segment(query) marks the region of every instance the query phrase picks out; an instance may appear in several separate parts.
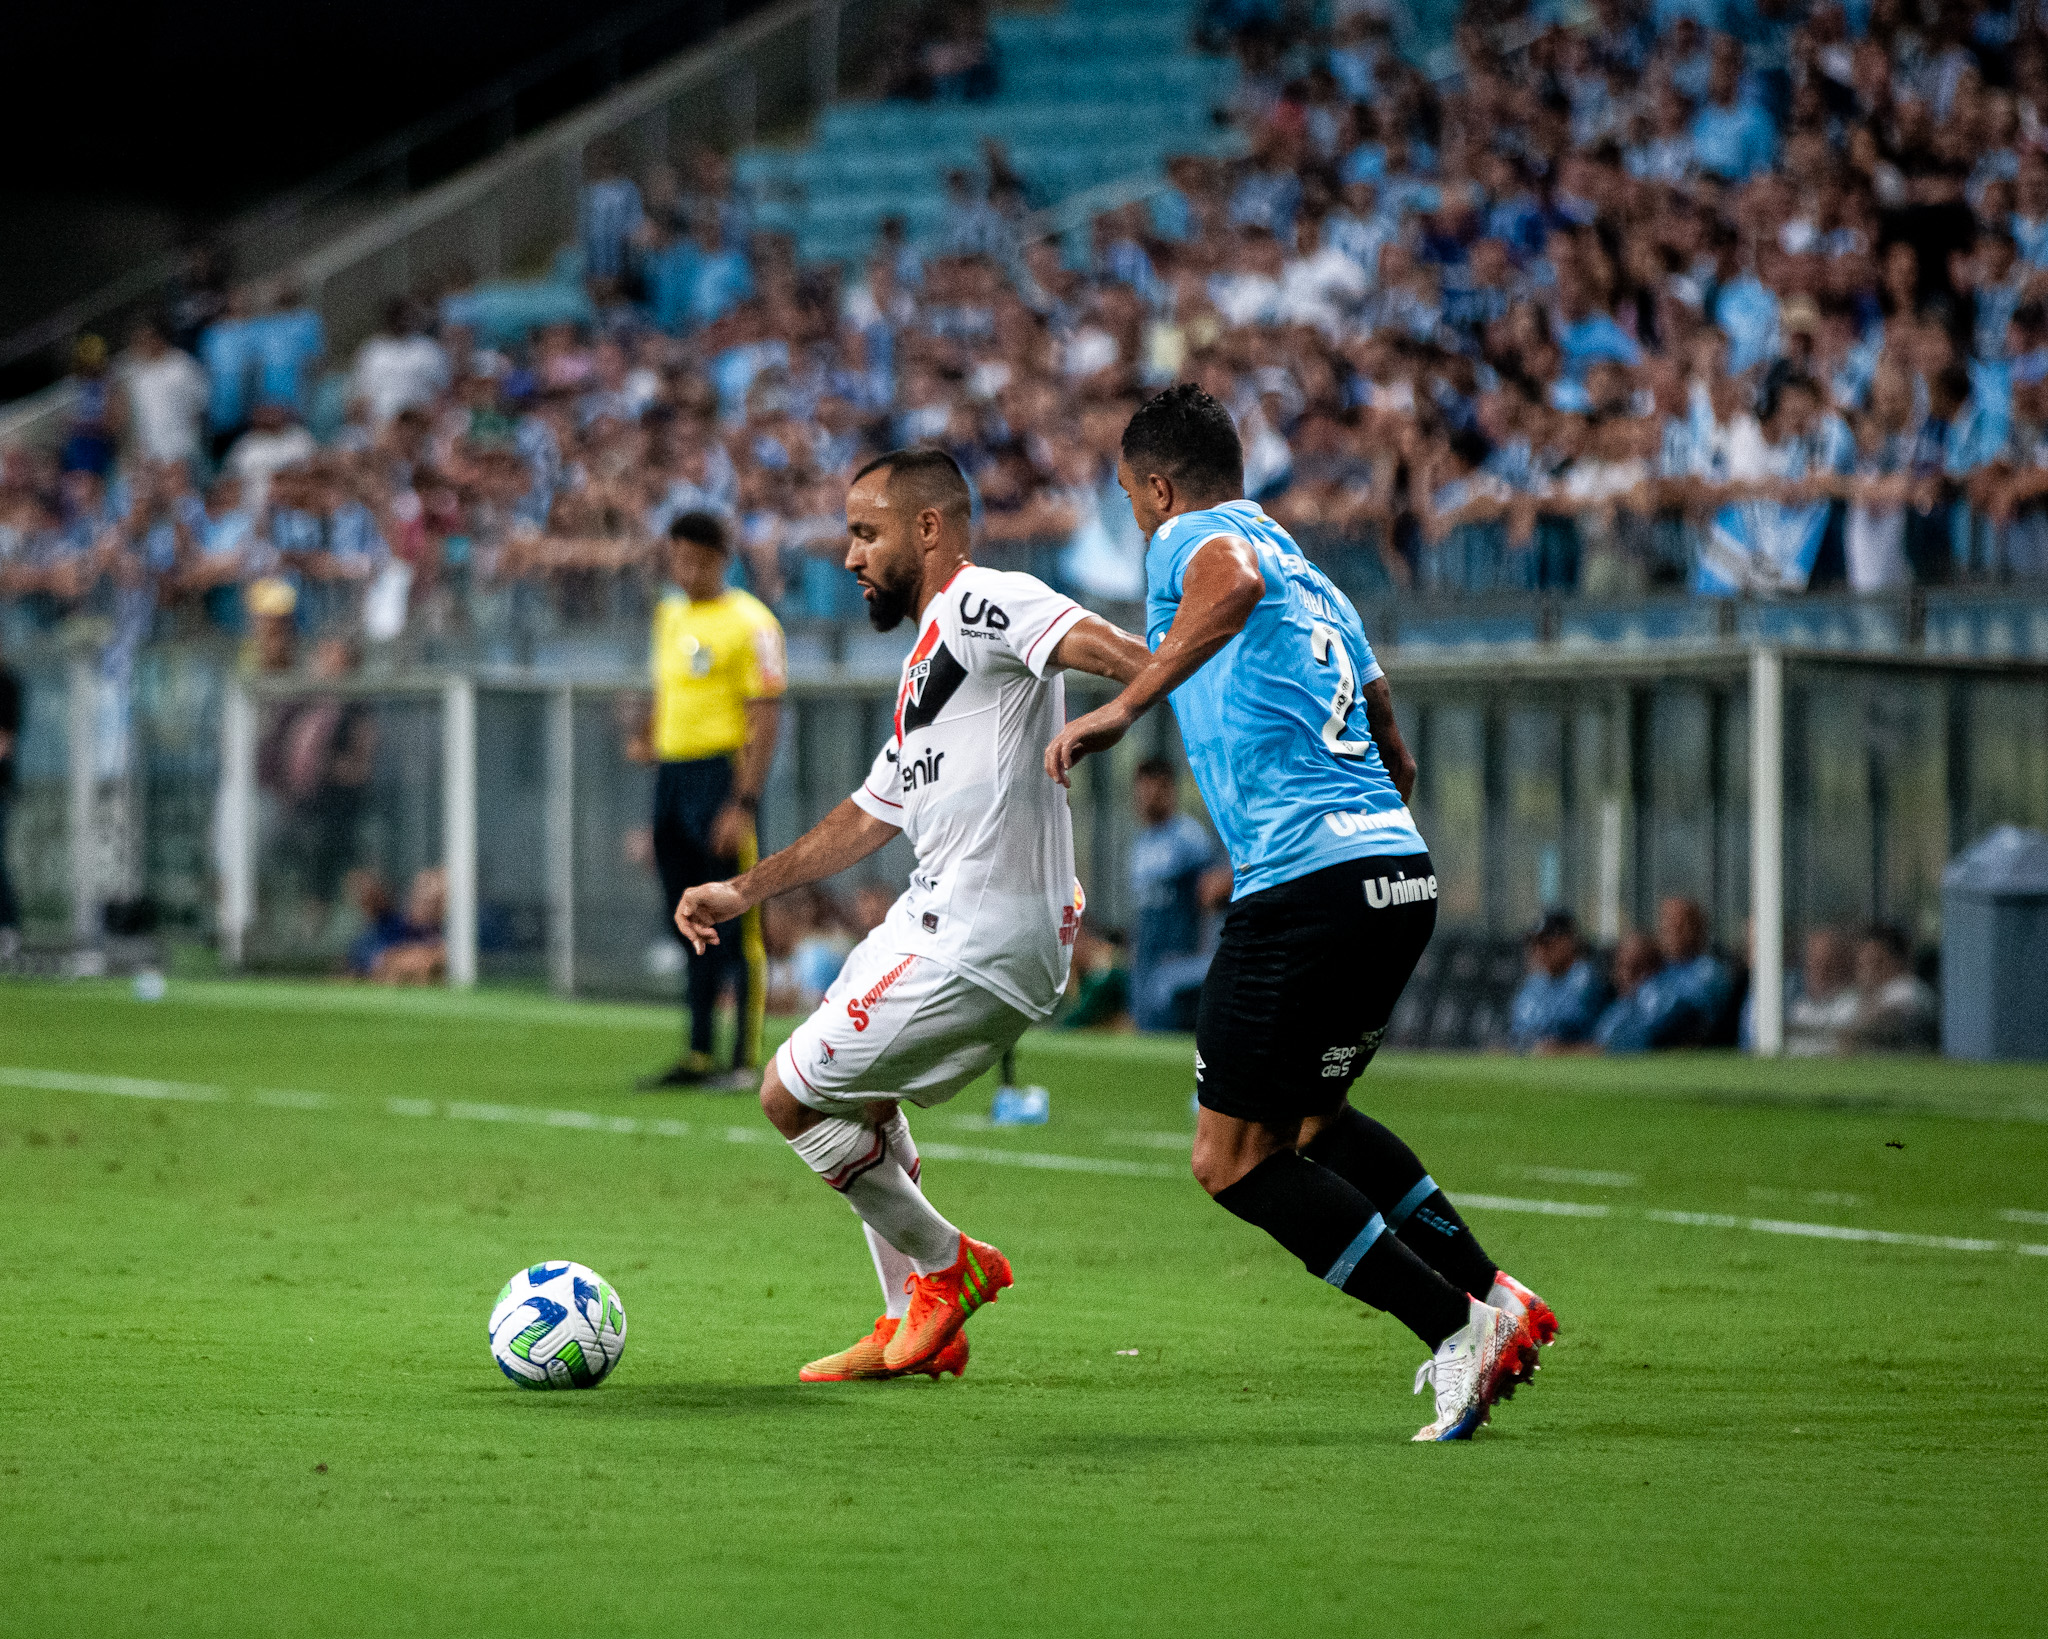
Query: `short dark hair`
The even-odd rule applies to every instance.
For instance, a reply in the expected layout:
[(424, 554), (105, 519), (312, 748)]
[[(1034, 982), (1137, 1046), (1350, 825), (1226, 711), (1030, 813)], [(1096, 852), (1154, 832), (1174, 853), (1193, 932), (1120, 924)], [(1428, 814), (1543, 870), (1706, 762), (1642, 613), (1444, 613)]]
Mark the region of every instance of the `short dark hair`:
[(1479, 468), (1490, 458), (1492, 451), (1491, 445), (1484, 435), (1474, 428), (1460, 427), (1452, 431), (1448, 440), (1448, 446), (1453, 455), (1470, 467)]
[(1243, 490), (1243, 452), (1238, 433), (1227, 408), (1197, 385), (1184, 383), (1159, 393), (1135, 411), (1121, 438), (1121, 455), (1137, 476), (1159, 473), (1200, 498), (1226, 489), (1234, 499)]
[(920, 511), (929, 507), (968, 521), (972, 512), (972, 494), (966, 476), (953, 456), (938, 448), (908, 448), (891, 451), (870, 461), (853, 475), (854, 483), (878, 471), (887, 469), (886, 489), (892, 499), (901, 495)]
[(1860, 930), (1859, 939), (1864, 942), (1877, 944), (1897, 961), (1906, 962), (1911, 959), (1911, 942), (1903, 929), (1896, 924), (1885, 922), (1872, 922)]
[(1178, 779), (1177, 771), (1171, 760), (1163, 756), (1151, 756), (1142, 760), (1134, 769), (1134, 778), (1155, 778), (1177, 783)]
[(731, 552), (730, 532), (724, 519), (714, 512), (698, 510), (682, 513), (673, 519), (666, 533), (671, 541), (684, 541), (724, 554)]

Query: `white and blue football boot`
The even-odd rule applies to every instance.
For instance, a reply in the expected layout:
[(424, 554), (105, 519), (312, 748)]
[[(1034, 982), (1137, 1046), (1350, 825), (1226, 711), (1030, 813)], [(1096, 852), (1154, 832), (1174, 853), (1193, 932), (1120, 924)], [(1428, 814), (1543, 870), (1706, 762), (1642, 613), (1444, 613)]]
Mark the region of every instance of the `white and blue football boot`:
[(1418, 1442), (1469, 1440), (1489, 1416), (1492, 1405), (1526, 1372), (1533, 1370), (1538, 1348), (1528, 1319), (1470, 1298), (1468, 1324), (1444, 1340), (1436, 1354), (1417, 1371), (1413, 1392), (1421, 1393), (1426, 1383), (1434, 1387), (1436, 1418), (1413, 1438)]

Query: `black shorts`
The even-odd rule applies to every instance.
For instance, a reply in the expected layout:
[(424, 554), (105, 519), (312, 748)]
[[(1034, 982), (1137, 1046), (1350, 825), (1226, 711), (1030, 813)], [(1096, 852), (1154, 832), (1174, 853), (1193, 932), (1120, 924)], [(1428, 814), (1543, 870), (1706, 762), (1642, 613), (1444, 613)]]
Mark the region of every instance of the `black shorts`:
[(1436, 914), (1435, 883), (1427, 853), (1351, 860), (1233, 902), (1201, 995), (1196, 1031), (1198, 1099), (1203, 1106), (1243, 1120), (1286, 1124), (1334, 1110), (1380, 1045), (1392, 1011), (1433, 930)]
[(652, 833), (653, 848), (666, 902), (671, 914), (687, 888), (733, 876), (740, 866), (737, 857), (714, 854), (709, 837), (717, 815), (730, 799), (734, 783), (733, 759), (722, 756), (685, 761), (662, 762), (658, 767)]

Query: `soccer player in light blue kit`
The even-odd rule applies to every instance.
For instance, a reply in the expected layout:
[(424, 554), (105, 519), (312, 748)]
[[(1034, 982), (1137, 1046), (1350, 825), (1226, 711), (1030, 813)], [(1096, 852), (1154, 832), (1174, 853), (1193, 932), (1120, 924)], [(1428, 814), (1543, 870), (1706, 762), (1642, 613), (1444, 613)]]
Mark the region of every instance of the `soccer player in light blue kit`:
[(1183, 384), (1140, 408), (1124, 432), (1118, 475), (1147, 538), (1149, 664), (1109, 703), (1070, 724), (1046, 750), (1047, 773), (1063, 782), (1079, 758), (1114, 744), (1149, 706), (1170, 695), (1195, 778), (1233, 863), (1233, 898), (1199, 1005), (1195, 1064), (1199, 1110), (1192, 1169), (1219, 1205), (1271, 1234), (1321, 1279), (1404, 1321), (1433, 1352), (1415, 1381), (1434, 1385), (1436, 1415), (1417, 1440), (1469, 1439), (1499, 1400), (1533, 1373), (1538, 1345), (1556, 1336), (1556, 1317), (1538, 1296), (1497, 1268), (1405, 1142), (1348, 1103), (1348, 1089), (1378, 1048), (1394, 1006), (1434, 927), (1437, 882), (1405, 802), (1415, 771), (1395, 724), (1388, 688), (1353, 606), (1243, 491), (1242, 449), (1227, 410), (1199, 388)]

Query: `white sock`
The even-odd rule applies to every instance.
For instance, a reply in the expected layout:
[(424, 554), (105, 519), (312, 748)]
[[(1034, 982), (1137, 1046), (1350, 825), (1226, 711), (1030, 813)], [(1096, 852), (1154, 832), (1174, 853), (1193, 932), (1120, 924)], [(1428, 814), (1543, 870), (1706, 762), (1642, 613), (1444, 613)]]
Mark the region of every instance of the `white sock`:
[(889, 1128), (878, 1128), (841, 1117), (827, 1117), (788, 1142), (798, 1155), (845, 1198), (864, 1222), (893, 1248), (910, 1259), (917, 1273), (930, 1274), (950, 1267), (959, 1258), (960, 1232), (931, 1207), (906, 1169), (892, 1152)]
[[(870, 1226), (863, 1224), (864, 1232), (883, 1292), (886, 1315), (899, 1321), (907, 1316), (909, 1304), (908, 1279), (916, 1271), (913, 1261), (894, 1247)], [(877, 1122), (877, 1128), (887, 1140), (892, 1158), (901, 1166), (921, 1191), (921, 1163), (906, 1119), (899, 1105), (887, 1120)]]
[(886, 1316), (900, 1321), (907, 1316), (909, 1306), (908, 1279), (916, 1271), (912, 1260), (892, 1246), (870, 1225), (863, 1224), (864, 1233), (884, 1296)]

